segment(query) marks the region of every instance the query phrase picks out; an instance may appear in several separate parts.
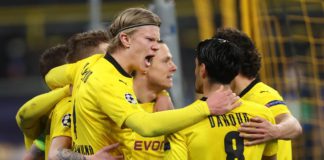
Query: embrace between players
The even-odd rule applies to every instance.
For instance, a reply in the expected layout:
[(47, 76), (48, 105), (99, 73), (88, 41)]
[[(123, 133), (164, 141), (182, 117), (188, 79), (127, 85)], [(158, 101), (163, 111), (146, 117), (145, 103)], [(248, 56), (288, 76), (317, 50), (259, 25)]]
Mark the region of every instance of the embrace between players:
[(173, 62), (171, 53), (167, 46), (160, 38), (160, 18), (152, 12), (142, 8), (130, 8), (121, 12), (114, 20), (106, 31), (92, 31), (76, 34), (69, 39), (66, 44), (53, 47), (45, 51), (41, 57), (41, 74), (51, 91), (35, 97), (23, 105), (19, 110), (16, 117), (19, 126), (24, 134), (27, 151), (25, 159), (115, 159), (207, 159), (240, 159), (256, 160), (263, 159), (291, 159), (291, 139), (301, 134), (301, 128), (299, 123), (290, 113), (282, 98), (278, 92), (260, 81), (257, 77), (260, 67), (260, 56), (250, 38), (243, 33), (235, 29), (219, 29), (214, 37), (200, 42), (197, 46), (195, 56), (195, 87), (197, 92), (203, 94), (202, 98), (181, 109), (174, 109), (170, 96), (166, 90), (172, 87), (172, 77), (177, 68)]

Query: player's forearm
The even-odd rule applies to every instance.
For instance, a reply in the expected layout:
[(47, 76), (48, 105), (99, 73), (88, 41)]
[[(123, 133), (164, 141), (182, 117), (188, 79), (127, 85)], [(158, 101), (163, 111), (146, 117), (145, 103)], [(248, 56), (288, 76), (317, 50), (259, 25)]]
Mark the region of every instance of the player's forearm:
[(33, 126), (38, 126), (34, 124), (40, 122), (40, 120), (39, 119), (46, 114), (55, 107), (56, 102), (57, 103), (63, 98), (69, 95), (69, 86), (65, 86), (67, 87), (57, 89), (41, 95), (35, 97), (24, 104), (19, 110), (16, 116), (16, 120), (18, 125), (23, 131), (26, 129), (30, 130)]
[(200, 121), (207, 117), (210, 113), (206, 102), (198, 100), (194, 103), (184, 108), (180, 109), (151, 113), (142, 112), (138, 112), (132, 115), (126, 119), (125, 124), (136, 132), (143, 136), (147, 136), (149, 137), (163, 135), (176, 132)]
[(302, 133), (302, 128), (300, 124), (297, 119), (292, 116), (293, 115), (287, 114), (283, 114), (285, 115), (280, 115), (276, 117), (277, 127), (280, 133), (278, 139), (286, 139), (286, 140), (295, 138), (296, 137)]
[(57, 154), (55, 156), (47, 158), (50, 160), (90, 160), (90, 158), (86, 156), (79, 153), (74, 152), (69, 149), (61, 148), (57, 150)]
[(32, 145), (30, 149), (26, 154), (23, 159), (26, 160), (39, 160), (44, 159), (44, 151), (41, 150), (34, 145)]

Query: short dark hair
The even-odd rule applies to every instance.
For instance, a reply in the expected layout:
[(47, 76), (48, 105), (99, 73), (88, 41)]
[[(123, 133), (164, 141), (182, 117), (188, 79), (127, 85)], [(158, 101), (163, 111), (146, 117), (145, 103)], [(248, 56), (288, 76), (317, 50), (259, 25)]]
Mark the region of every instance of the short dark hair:
[(42, 77), (45, 78), (45, 76), (51, 69), (56, 67), (67, 63), (66, 61), (66, 57), (68, 50), (67, 46), (63, 44), (59, 44), (57, 45), (47, 49), (41, 54), (40, 59), (40, 72)]
[(214, 83), (229, 84), (235, 77), (239, 72), (241, 64), (241, 52), (239, 48), (235, 44), (223, 39), (211, 38), (213, 39), (208, 39), (203, 41), (198, 44), (196, 52), (196, 56), (199, 65), (205, 64), (206, 69), (208, 77), (210, 82)]
[(75, 34), (69, 38), (67, 42), (67, 46), (69, 50), (67, 57), (67, 62), (72, 63), (90, 56), (91, 55), (95, 53), (93, 52), (98, 52), (97, 47), (102, 43), (108, 43), (109, 40), (107, 32), (99, 30), (95, 31), (89, 31)]
[(242, 59), (242, 66), (240, 72), (243, 76), (250, 78), (254, 78), (257, 77), (259, 71), (261, 66), (261, 55), (260, 55), (251, 39), (245, 33), (233, 28), (225, 28), (221, 29), (218, 29), (214, 38), (219, 38), (227, 40), (235, 44), (241, 49), (243, 54)]

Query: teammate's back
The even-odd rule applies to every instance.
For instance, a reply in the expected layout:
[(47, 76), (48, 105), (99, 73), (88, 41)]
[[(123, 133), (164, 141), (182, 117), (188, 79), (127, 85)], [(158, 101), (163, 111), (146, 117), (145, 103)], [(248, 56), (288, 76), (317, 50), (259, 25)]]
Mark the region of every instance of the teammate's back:
[[(248, 147), (244, 146), (244, 140), (238, 131), (240, 124), (248, 122), (255, 116), (261, 117), (273, 123), (275, 122), (271, 111), (267, 108), (261, 105), (241, 99), (242, 105), (222, 115), (208, 117), (203, 120), (168, 137), (170, 143), (169, 147), (164, 147), (167, 149), (165, 159), (168, 160), (178, 159), (179, 160), (190, 159), (197, 160), (195, 159), (212, 160), (216, 159), (237, 160), (260, 160), (264, 156), (270, 159), (276, 158), (277, 146), (277, 142), (276, 141)], [(206, 97), (210, 96), (210, 93), (223, 87), (231, 88), (230, 84), (238, 73), (242, 65), (241, 56), (241, 50), (232, 42), (223, 39), (211, 38), (203, 41), (199, 43), (196, 50), (195, 69), (195, 73), (196, 79), (195, 83), (196, 91), (203, 94)], [(203, 98), (202, 100), (206, 100), (207, 98)]]
[(210, 116), (202, 121), (173, 135), (169, 136), (168, 140), (170, 143), (170, 149), (167, 153), (165, 159), (193, 159), (191, 160), (200, 159), (208, 160), (221, 159), (234, 160), (235, 158), (239, 160), (258, 160), (262, 159), (262, 156), (272, 156), (276, 154), (277, 150), (277, 142), (272, 142), (251, 146), (244, 146), (244, 139), (239, 136), (238, 129), (241, 123), (248, 122), (250, 118), (257, 116), (264, 118), (273, 123), (274, 123), (274, 118), (270, 110), (258, 104), (251, 102), (242, 100), (242, 105), (226, 114), (218, 116)]

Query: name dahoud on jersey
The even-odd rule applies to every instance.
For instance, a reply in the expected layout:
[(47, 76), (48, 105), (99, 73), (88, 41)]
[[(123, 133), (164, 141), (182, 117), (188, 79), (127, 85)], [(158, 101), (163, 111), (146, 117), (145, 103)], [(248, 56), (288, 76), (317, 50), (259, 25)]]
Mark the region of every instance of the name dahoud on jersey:
[(247, 113), (228, 113), (230, 114), (220, 115), (210, 116), (208, 117), (210, 122), (211, 127), (214, 128), (217, 124), (217, 127), (221, 127), (236, 126), (241, 124), (242, 123), (248, 122), (250, 121)]

